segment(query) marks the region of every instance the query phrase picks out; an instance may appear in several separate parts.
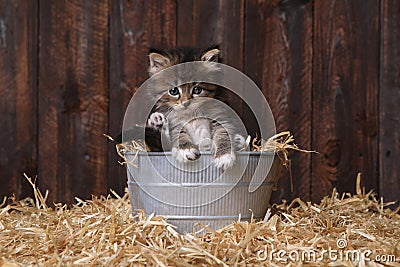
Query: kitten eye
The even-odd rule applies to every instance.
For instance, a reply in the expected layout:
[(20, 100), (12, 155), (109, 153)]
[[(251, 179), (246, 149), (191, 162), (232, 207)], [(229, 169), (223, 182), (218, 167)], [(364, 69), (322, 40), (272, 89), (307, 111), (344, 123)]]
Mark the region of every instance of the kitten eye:
[(201, 94), (201, 93), (203, 90), (203, 88), (199, 86), (195, 86), (192, 91), (192, 94)]
[(169, 89), (169, 93), (171, 96), (175, 96), (179, 94), (179, 90), (178, 87), (174, 87), (174, 88)]

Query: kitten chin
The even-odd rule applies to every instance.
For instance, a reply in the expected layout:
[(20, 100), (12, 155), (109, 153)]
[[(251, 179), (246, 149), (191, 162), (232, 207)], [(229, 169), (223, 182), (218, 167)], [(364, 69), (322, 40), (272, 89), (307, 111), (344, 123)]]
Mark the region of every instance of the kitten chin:
[[(155, 83), (148, 94), (156, 103), (152, 110), (146, 128), (146, 142), (153, 151), (164, 151), (159, 141), (162, 134), (168, 133), (168, 143), (172, 145), (173, 154), (177, 161), (186, 162), (198, 159), (201, 155), (200, 150), (204, 151), (209, 150), (213, 153), (216, 167), (222, 169), (230, 168), (235, 162), (235, 152), (237, 148), (236, 141), (238, 136), (244, 136), (245, 132), (239, 130), (241, 123), (238, 119), (222, 105), (217, 105), (215, 100), (223, 89), (213, 84), (194, 82), (177, 86), (168, 83), (159, 84)], [(217, 45), (206, 49), (186, 48), (180, 48), (169, 50), (150, 50), (149, 57), (149, 66), (148, 70), (150, 77), (167, 68), (177, 64), (194, 61), (202, 61), (211, 64), (203, 64), (203, 68), (210, 68), (203, 71), (210, 73), (216, 70), (215, 62), (220, 61), (220, 51)], [(155, 130), (158, 135), (153, 134)], [(164, 117), (159, 118), (160, 114)]]

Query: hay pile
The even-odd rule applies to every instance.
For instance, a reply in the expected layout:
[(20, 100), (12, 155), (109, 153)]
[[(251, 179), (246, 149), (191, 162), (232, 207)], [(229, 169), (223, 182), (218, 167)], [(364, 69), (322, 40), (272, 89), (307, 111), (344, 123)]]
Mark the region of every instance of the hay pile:
[[(59, 203), (53, 208), (48, 207), (43, 196), (29, 179), (34, 188), (35, 199), (30, 198), (19, 201), (11, 197), (0, 206), (0, 266), (24, 266), (28, 265), (51, 266), (135, 266), (139, 265), (162, 266), (186, 266), (201, 265), (205, 266), (256, 265), (281, 266), (293, 265), (326, 266), (353, 266), (352, 262), (343, 256), (346, 251), (368, 252), (368, 258), (372, 259), (385, 254), (386, 260), (379, 263), (367, 260), (360, 260), (360, 266), (400, 266), (400, 220), (399, 209), (393, 211), (389, 209), (371, 193), (366, 193), (361, 190), (358, 176), (357, 195), (348, 194), (340, 195), (335, 191), (331, 195), (324, 198), (320, 204), (305, 203), (298, 198), (290, 204), (284, 203), (277, 206), (278, 213), (271, 216), (267, 214), (265, 222), (235, 222), (220, 230), (207, 229), (208, 233), (204, 235), (194, 233), (179, 235), (172, 226), (159, 217), (152, 215), (146, 216), (142, 213), (133, 220), (128, 194), (120, 197), (114, 193), (113, 197), (95, 197), (91, 200), (85, 201), (78, 199), (76, 205), (70, 208)], [(337, 250), (342, 252), (342, 258), (332, 259), (327, 253), (323, 255), (323, 250)], [(315, 252), (315, 261), (311, 256)]]

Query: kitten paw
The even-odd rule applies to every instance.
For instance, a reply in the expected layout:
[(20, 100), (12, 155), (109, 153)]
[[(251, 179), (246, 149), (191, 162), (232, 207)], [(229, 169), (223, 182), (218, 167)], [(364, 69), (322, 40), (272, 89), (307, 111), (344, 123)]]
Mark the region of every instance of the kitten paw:
[(167, 120), (163, 114), (159, 112), (155, 112), (151, 114), (147, 122), (147, 126), (155, 129), (160, 130), (163, 126), (167, 124)]
[(248, 144), (246, 138), (239, 134), (237, 134), (234, 136), (234, 140), (235, 148), (238, 150), (243, 150), (247, 148)]
[(234, 165), (236, 158), (235, 154), (233, 152), (231, 153), (227, 153), (215, 158), (214, 161), (215, 166), (219, 169), (225, 170), (232, 167)]
[(198, 159), (200, 157), (200, 153), (198, 149), (193, 147), (191, 148), (187, 148), (183, 149), (173, 148), (172, 150), (172, 154), (178, 162), (184, 163)]

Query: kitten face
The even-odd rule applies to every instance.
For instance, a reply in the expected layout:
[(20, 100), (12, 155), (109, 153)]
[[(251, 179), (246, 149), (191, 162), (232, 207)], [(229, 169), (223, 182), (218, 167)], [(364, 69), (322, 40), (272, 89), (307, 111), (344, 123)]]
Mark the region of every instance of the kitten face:
[(171, 87), (160, 99), (157, 105), (165, 105), (172, 109), (177, 110), (189, 110), (195, 108), (198, 101), (199, 103), (200, 98), (208, 97), (209, 98), (214, 98), (216, 94), (217, 87), (215, 85), (202, 83), (189, 83), (191, 84), (186, 84), (179, 86)]
[[(239, 121), (226, 106), (221, 104), (216, 98), (222, 88), (210, 83), (194, 82), (180, 85), (179, 79), (189, 81), (199, 73), (211, 77), (218, 74), (220, 70), (215, 62), (219, 62), (219, 48), (214, 47), (206, 50), (187, 48), (181, 48), (173, 50), (160, 51), (152, 50), (149, 55), (150, 65), (148, 69), (150, 76), (154, 75), (153, 83), (148, 92), (155, 104), (147, 126), (159, 125), (159, 119), (154, 120), (161, 114), (165, 119), (161, 128), (168, 129), (170, 143), (172, 147), (172, 155), (180, 162), (186, 162), (198, 159), (201, 155), (200, 150), (209, 150), (213, 152), (215, 167), (222, 169), (227, 169), (235, 163), (235, 150), (237, 146), (233, 138), (240, 134)], [(175, 81), (169, 81), (161, 75), (155, 75), (161, 71), (174, 65), (194, 61), (203, 61), (207, 63), (196, 66), (195, 73), (187, 64), (172, 70), (179, 72)]]
[[(176, 86), (172, 83), (155, 89), (152, 96), (159, 99), (156, 104), (157, 108), (163, 107), (165, 109), (173, 109), (179, 111), (194, 109), (193, 103), (199, 102), (197, 100), (204, 97), (213, 98), (216, 96), (218, 87), (216, 85), (204, 83), (197, 83), (192, 83)], [(150, 75), (151, 76), (167, 68), (180, 63), (196, 61), (200, 61), (217, 62), (219, 59), (220, 49), (213, 47), (208, 49), (182, 48), (171, 50), (160, 51), (152, 49), (149, 55), (150, 65), (148, 70)]]

